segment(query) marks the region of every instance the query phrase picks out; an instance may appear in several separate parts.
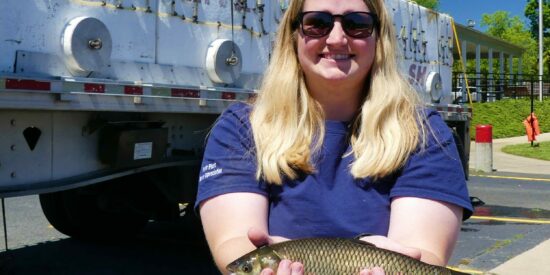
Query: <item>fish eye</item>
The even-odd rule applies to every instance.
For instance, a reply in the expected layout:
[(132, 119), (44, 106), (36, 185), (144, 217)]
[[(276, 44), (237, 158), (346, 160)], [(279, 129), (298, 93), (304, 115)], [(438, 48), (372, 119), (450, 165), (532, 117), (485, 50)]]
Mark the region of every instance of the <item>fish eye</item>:
[(249, 263), (245, 263), (242, 267), (242, 271), (246, 273), (248, 273), (252, 271), (252, 267)]

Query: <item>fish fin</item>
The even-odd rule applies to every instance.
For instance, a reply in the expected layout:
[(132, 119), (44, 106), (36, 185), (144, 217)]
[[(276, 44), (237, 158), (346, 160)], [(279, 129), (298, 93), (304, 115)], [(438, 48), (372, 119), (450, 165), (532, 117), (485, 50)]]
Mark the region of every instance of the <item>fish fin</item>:
[(358, 239), (351, 239), (351, 241), (357, 243), (365, 245), (373, 246), (375, 247), (377, 246), (372, 243)]
[(364, 232), (364, 233), (359, 234), (353, 238), (358, 240), (364, 237), (372, 236), (376, 234), (368, 233)]

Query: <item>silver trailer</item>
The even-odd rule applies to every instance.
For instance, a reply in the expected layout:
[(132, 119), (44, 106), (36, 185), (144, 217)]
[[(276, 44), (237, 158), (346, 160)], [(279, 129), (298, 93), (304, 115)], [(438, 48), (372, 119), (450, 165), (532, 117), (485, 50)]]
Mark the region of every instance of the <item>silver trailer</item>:
[[(237, 0), (35, 0), (3, 0), (0, 6), (0, 177), (0, 198), (39, 194), (44, 213), (54, 227), (66, 235), (89, 238), (120, 236), (138, 231), (150, 220), (177, 218), (183, 205), (194, 200), (201, 157), (209, 129), (220, 113), (233, 102), (247, 100), (255, 95), (263, 72), (267, 65), (278, 22), (287, 6), (287, 1)], [(457, 134), (467, 165), (470, 111), (464, 106), (451, 104), (451, 73), (453, 40), (450, 17), (423, 8), (411, 2), (396, 0), (386, 0), (389, 12), (393, 15), (400, 47), (399, 54), (403, 71), (428, 105), (438, 110)]]

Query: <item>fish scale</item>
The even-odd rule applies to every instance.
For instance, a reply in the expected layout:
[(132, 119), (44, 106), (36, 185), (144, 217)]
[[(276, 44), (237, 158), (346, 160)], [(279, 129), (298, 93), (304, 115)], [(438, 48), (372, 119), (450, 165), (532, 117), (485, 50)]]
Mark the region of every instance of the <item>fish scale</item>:
[[(412, 258), (396, 253), (392, 253), (394, 257), (388, 257), (388, 251), (382, 250), (370, 245), (367, 245), (363, 242), (341, 239), (304, 239), (295, 241), (290, 245), (282, 243), (273, 245), (273, 250), (277, 251), (281, 257), (304, 263), (306, 272), (316, 274), (329, 274), (328, 271), (337, 268), (336, 273), (330, 274), (358, 274), (360, 270), (377, 266), (384, 268), (386, 273), (402, 271), (405, 266), (409, 267), (409, 271), (415, 274), (430, 274), (426, 267), (433, 267), (421, 262), (415, 263), (408, 263)], [(324, 257), (327, 261), (318, 261)], [(369, 259), (366, 263), (364, 259)]]
[[(300, 262), (304, 265), (304, 274), (313, 275), (329, 275), (358, 274), (364, 268), (382, 267), (386, 274), (432, 274), (451, 275), (466, 274), (442, 267), (428, 264), (396, 252), (378, 248), (369, 243), (354, 239), (332, 238), (309, 238), (287, 241), (262, 247), (243, 256), (228, 266), (228, 270), (236, 274), (258, 274), (264, 268), (269, 267), (275, 270), (282, 259)], [(276, 259), (275, 261), (267, 261), (262, 262), (263, 258)]]

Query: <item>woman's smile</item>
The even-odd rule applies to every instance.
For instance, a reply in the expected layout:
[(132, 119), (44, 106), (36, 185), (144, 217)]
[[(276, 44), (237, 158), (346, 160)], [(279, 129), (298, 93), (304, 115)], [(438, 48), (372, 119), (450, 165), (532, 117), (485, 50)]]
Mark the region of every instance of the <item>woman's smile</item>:
[(337, 61), (347, 61), (352, 59), (356, 56), (354, 54), (340, 53), (322, 53), (318, 56), (320, 56), (320, 58)]

